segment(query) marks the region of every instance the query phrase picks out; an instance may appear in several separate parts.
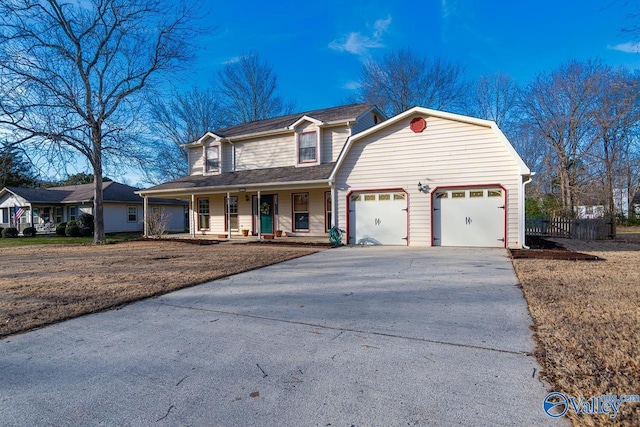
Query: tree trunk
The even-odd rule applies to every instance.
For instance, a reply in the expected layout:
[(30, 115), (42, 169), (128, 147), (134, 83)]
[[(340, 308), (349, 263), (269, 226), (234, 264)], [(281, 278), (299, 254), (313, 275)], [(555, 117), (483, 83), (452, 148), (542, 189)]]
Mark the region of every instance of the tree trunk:
[(104, 216), (103, 213), (103, 191), (102, 174), (101, 143), (99, 131), (94, 131), (94, 149), (92, 162), (94, 181), (94, 244), (100, 244), (105, 242)]

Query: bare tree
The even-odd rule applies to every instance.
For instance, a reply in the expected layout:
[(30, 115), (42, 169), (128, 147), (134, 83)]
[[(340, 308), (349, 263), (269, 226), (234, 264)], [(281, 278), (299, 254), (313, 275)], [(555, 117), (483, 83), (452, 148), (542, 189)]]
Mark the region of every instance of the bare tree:
[(151, 100), (151, 129), (154, 136), (154, 152), (153, 161), (145, 170), (148, 181), (156, 183), (179, 178), (187, 174), (187, 154), (185, 149), (179, 146), (195, 141), (206, 133), (229, 124), (220, 103), (214, 90), (194, 87), (188, 91), (180, 93), (175, 91), (168, 102), (163, 96), (158, 96)]
[(616, 214), (615, 194), (625, 189), (631, 199), (635, 193), (629, 194), (635, 188), (628, 188), (629, 179), (627, 166), (628, 155), (633, 152), (629, 147), (633, 142), (640, 120), (640, 78), (624, 69), (613, 69), (609, 67), (602, 67), (598, 74), (597, 84), (593, 95), (598, 107), (594, 109), (594, 124), (597, 135), (597, 142), (591, 151), (594, 162), (594, 168), (600, 172), (600, 178), (604, 189), (607, 210), (609, 214)]
[(357, 98), (362, 102), (375, 104), (389, 116), (395, 115), (415, 106), (419, 106), (441, 110), (455, 110), (461, 108), (464, 103), (466, 86), (462, 79), (463, 75), (463, 68), (439, 58), (429, 59), (408, 48), (389, 52), (379, 61), (372, 59), (364, 65), (358, 83), (359, 87)]
[(594, 94), (597, 72), (602, 66), (599, 61), (570, 62), (549, 73), (541, 73), (528, 86), (521, 100), (525, 121), (529, 123), (538, 143), (550, 150), (555, 167), (555, 177), (559, 185), (564, 214), (572, 215), (575, 198), (580, 176), (584, 170), (584, 156), (595, 141), (594, 125)]
[(497, 73), (492, 75), (479, 78), (475, 85), (475, 98), (471, 105), (472, 114), (480, 118), (494, 121), (503, 130), (507, 129), (515, 120), (515, 114), (517, 109), (520, 90), (515, 80), (506, 74)]
[(121, 161), (140, 153), (135, 143), (136, 117), (142, 106), (140, 94), (154, 82), (153, 78), (187, 60), (191, 51), (188, 42), (194, 38), (189, 14), (194, 10), (181, 4), (159, 0), (90, 0), (79, 2), (61, 2), (57, 0), (2, 0), (0, 7), (0, 123), (13, 131), (14, 143), (30, 143), (36, 149), (59, 161), (71, 159), (78, 153), (88, 161), (92, 168), (94, 180), (95, 243), (104, 241), (102, 179), (104, 162), (113, 155)]
[(287, 102), (277, 94), (277, 77), (272, 68), (267, 62), (261, 60), (257, 52), (239, 56), (235, 61), (230, 62), (218, 73), (219, 89), (223, 102), (226, 115), (233, 124), (241, 123), (265, 119), (293, 112), (294, 106), (292, 102)]

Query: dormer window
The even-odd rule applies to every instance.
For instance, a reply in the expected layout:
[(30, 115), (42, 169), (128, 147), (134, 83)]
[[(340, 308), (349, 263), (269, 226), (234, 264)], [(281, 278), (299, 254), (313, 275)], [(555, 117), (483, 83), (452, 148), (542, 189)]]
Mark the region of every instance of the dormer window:
[(217, 145), (215, 146), (210, 146), (205, 149), (206, 167), (206, 173), (216, 173), (220, 171), (220, 155), (219, 148), (221, 148)]
[(313, 131), (313, 132), (298, 133), (298, 163), (317, 163), (317, 132)]

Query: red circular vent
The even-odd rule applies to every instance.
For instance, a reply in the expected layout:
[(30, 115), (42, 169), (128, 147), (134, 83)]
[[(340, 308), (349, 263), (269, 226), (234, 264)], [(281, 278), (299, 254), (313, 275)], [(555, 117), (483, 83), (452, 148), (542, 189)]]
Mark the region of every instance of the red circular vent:
[(418, 133), (422, 132), (426, 129), (427, 125), (425, 119), (423, 118), (414, 118), (410, 123), (410, 128), (414, 133)]

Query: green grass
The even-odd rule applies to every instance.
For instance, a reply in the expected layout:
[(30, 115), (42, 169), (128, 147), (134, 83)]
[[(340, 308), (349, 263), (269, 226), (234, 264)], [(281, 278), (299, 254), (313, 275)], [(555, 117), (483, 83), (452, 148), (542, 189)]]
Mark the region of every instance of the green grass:
[[(89, 244), (93, 243), (93, 237), (65, 237), (54, 235), (39, 236), (37, 235), (33, 237), (0, 238), (0, 248), (35, 245), (52, 244)], [(115, 234), (108, 234), (106, 237), (106, 243), (111, 244), (126, 241), (136, 240), (141, 237), (139, 233), (117, 233)]]

